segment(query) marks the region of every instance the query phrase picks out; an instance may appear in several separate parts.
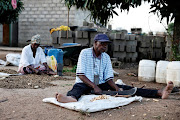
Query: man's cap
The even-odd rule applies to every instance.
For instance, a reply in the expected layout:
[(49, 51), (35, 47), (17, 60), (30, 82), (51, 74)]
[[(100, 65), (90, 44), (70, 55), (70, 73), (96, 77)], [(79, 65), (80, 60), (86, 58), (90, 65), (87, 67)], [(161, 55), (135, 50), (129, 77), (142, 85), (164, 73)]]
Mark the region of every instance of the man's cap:
[(98, 34), (94, 37), (94, 41), (105, 42), (111, 42), (106, 34), (98, 33), (100, 34)]
[(41, 40), (40, 35), (38, 34), (36, 35), (34, 35), (31, 39), (31, 43), (33, 43), (40, 44)]

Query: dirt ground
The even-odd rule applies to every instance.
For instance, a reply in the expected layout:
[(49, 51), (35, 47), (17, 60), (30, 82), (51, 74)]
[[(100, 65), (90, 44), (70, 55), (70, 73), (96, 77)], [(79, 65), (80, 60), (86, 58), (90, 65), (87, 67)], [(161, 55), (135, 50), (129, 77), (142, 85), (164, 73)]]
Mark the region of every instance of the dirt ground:
[[(164, 100), (160, 99), (147, 98), (143, 98), (142, 102), (134, 102), (126, 106), (116, 108), (94, 113), (87, 114), (87, 113), (78, 112), (70, 110), (54, 105), (47, 103), (43, 103), (42, 99), (49, 97), (54, 97), (55, 92), (60, 92), (66, 94), (72, 87), (74, 83), (75, 77), (75, 73), (66, 72), (68, 73), (63, 73), (63, 76), (57, 77), (45, 75), (34, 75), (12, 76), (8, 77), (0, 81), (0, 116), (1, 120), (63, 120), (114, 120), (174, 120), (180, 120), (180, 92), (170, 94), (169, 99)], [(124, 64), (119, 68), (113, 69), (120, 74), (115, 77), (115, 81), (120, 78), (125, 84), (132, 85), (136, 87), (140, 87), (156, 89), (162, 89), (166, 84), (160, 84), (153, 82), (139, 82), (137, 76), (137, 72), (138, 64)], [(17, 67), (11, 66), (5, 67), (0, 67), (0, 72), (4, 72), (14, 74), (16, 73)]]

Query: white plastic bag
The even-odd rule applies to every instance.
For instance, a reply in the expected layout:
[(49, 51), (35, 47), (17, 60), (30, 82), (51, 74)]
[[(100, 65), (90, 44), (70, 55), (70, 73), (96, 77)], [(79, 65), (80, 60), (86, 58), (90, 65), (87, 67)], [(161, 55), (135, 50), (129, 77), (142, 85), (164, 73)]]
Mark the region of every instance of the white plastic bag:
[(5, 64), (9, 63), (13, 64), (11, 65), (19, 66), (20, 59), (21, 55), (20, 54), (10, 53), (6, 55), (6, 61), (7, 63)]
[(48, 56), (46, 57), (47, 63), (49, 67), (50, 68), (55, 72), (57, 72), (57, 62), (56, 58), (52, 55), (53, 56)]

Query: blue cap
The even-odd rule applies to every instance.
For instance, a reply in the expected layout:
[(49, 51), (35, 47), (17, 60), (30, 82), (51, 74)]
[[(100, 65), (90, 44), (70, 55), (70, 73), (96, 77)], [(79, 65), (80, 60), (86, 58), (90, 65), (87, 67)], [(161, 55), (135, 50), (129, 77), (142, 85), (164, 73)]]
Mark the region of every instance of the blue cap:
[(105, 42), (111, 42), (106, 34), (98, 33), (100, 34), (98, 34), (94, 37), (94, 41)]

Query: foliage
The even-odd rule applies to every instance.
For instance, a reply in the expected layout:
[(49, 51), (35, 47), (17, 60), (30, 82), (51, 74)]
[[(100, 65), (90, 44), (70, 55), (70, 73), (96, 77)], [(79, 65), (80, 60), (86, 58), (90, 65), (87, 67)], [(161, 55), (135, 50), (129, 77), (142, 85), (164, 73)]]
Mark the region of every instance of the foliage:
[[(99, 21), (102, 25), (106, 25), (110, 18), (111, 16), (113, 19), (113, 14), (118, 15), (116, 11), (115, 12), (115, 8), (120, 8), (121, 12), (122, 10), (126, 10), (129, 11), (130, 7), (137, 7), (141, 5), (142, 4), (142, 0), (69, 0), (65, 0), (65, 3), (68, 7), (75, 6), (79, 9), (79, 8), (89, 10), (91, 13), (91, 19), (93, 19), (95, 23)], [(175, 17), (179, 15), (180, 7), (180, 2), (177, 1), (179, 0), (174, 0), (173, 2), (169, 0), (143, 0), (144, 1), (150, 2), (152, 11), (149, 12), (160, 13), (161, 17), (161, 21), (163, 18), (167, 18), (167, 22), (171, 21)], [(169, 19), (170, 17), (170, 21)], [(177, 4), (174, 4), (175, 3)]]
[(170, 23), (169, 25), (168, 23), (168, 32), (171, 33), (174, 29), (174, 23)]
[(64, 69), (63, 68), (63, 72), (71, 72), (75, 73), (77, 68), (76, 64), (71, 70), (67, 69), (68, 68)]
[(0, 24), (10, 24), (12, 22), (16, 22), (18, 18), (18, 15), (22, 12), (23, 8), (24, 10), (23, 3), (21, 0), (17, 0), (17, 8), (15, 9), (14, 10), (11, 4), (11, 0), (0, 0)]

